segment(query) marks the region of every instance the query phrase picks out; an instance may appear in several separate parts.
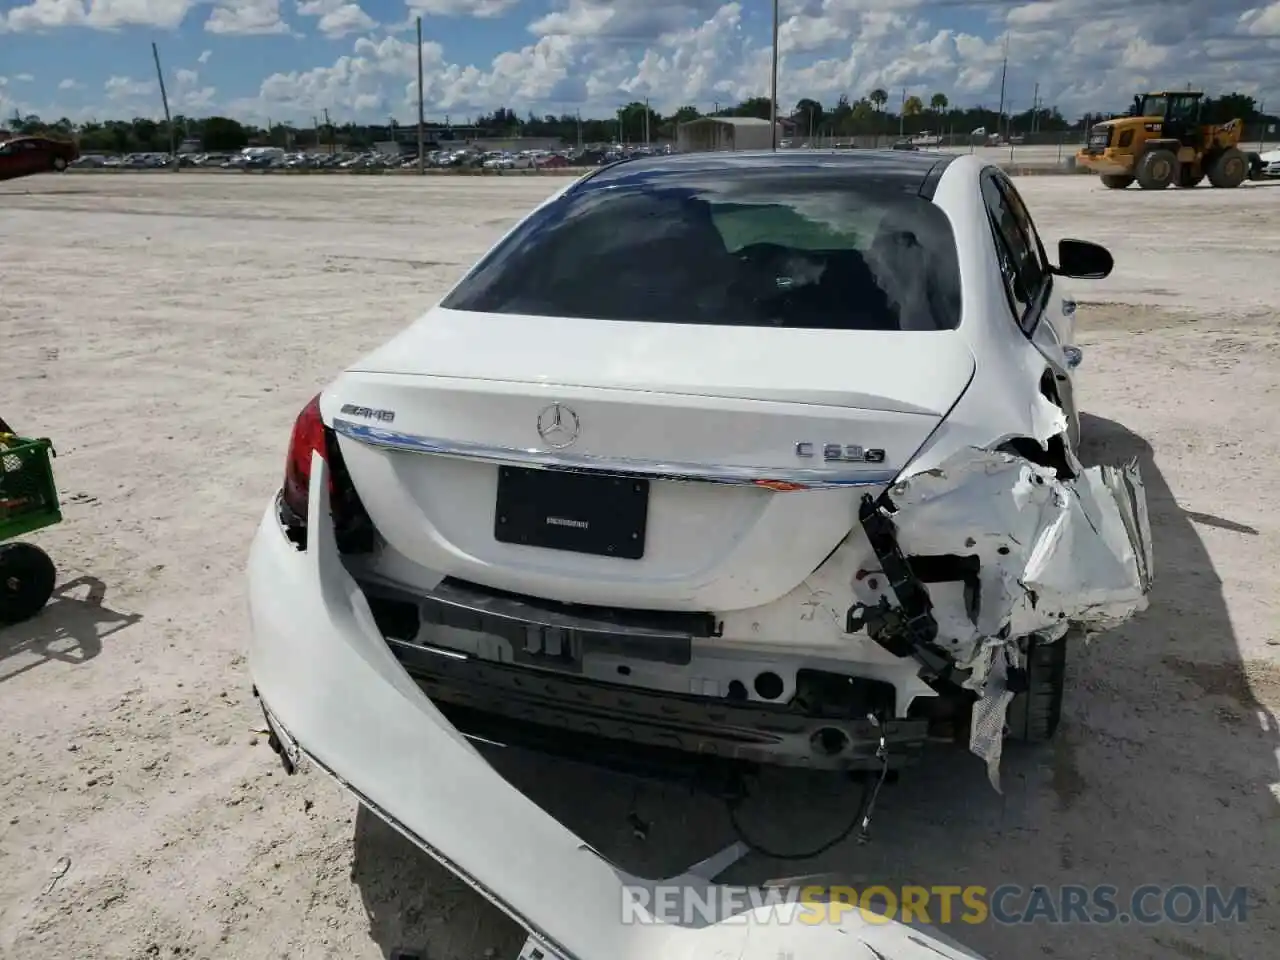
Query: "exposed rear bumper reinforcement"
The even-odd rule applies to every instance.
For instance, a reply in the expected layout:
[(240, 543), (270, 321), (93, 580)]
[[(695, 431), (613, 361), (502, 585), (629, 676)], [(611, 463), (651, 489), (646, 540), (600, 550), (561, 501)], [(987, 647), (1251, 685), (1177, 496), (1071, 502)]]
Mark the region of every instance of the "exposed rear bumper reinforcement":
[[(903, 769), (917, 760), (928, 731), (927, 719), (875, 721), (866, 717), (814, 717), (782, 706), (646, 691), (582, 678), (477, 660), (418, 644), (388, 639), (392, 651), (435, 704), (465, 734), (572, 756), (584, 755), (604, 760), (609, 753), (618, 753), (617, 761), (635, 759), (647, 768), (660, 769), (667, 754), (678, 752), (708, 759), (836, 771), (879, 771), (877, 751), (882, 736), (889, 751), (891, 770)], [(678, 757), (670, 756), (671, 763), (682, 766)]]
[(563, 606), (446, 579), (428, 593), (415, 595), (394, 586), (365, 581), (360, 584), (370, 600), (380, 628), (392, 638), (411, 640), (423, 624), (486, 634), (510, 642), (514, 662), (578, 673), (586, 654), (616, 655), (638, 660), (684, 665), (690, 663), (692, 640), (716, 636), (717, 624), (710, 614), (621, 611), (577, 605), (571, 613)]

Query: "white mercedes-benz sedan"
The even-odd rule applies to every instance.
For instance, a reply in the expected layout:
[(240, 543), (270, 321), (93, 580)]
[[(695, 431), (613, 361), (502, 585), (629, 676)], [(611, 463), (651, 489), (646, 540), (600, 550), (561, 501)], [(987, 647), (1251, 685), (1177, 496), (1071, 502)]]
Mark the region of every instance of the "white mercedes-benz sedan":
[[(928, 737), (958, 728), (996, 777), (1002, 740), (1051, 737), (1061, 710), (1067, 637), (1116, 624), (1145, 606), (1153, 569), (1145, 497), (1137, 464), (1085, 467), (1077, 460), (1074, 307), (1061, 278), (1106, 278), (1112, 255), (1086, 240), (1060, 239), (1052, 259), (1012, 181), (976, 157), (894, 151), (802, 151), (648, 157), (605, 166), (570, 184), (519, 222), (424, 316), (338, 377), (300, 411), (289, 446), (282, 489), (267, 507), (249, 563), (252, 678), (286, 767), (307, 756), (420, 846), (509, 911), (546, 956), (595, 960), (713, 957), (928, 957), (966, 955), (922, 933), (847, 917), (842, 925), (620, 923), (620, 900), (633, 882), (493, 771), (473, 741), (530, 746), (603, 763), (766, 765), (884, 775), (915, 760)], [(850, 955), (848, 933), (871, 947)]]

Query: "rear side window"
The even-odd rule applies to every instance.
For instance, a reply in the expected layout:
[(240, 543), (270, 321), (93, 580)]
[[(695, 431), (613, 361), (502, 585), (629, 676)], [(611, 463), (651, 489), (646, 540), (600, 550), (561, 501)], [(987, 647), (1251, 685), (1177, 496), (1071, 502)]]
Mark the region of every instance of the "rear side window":
[(1041, 259), (1039, 242), (1029, 217), (1019, 198), (1015, 199), (1006, 194), (992, 176), (983, 176), (982, 181), (982, 194), (993, 228), (998, 256), (1015, 312), (1020, 318), (1026, 317), (1037, 305), (1048, 276)]
[(898, 181), (874, 182), (842, 170), (750, 171), (739, 169), (715, 175), (704, 172), (650, 174), (613, 187), (586, 184), (536, 212), (473, 270), (441, 304), (454, 310), (627, 321), (854, 330), (933, 330), (954, 328), (960, 320), (960, 279), (953, 232), (944, 212)]

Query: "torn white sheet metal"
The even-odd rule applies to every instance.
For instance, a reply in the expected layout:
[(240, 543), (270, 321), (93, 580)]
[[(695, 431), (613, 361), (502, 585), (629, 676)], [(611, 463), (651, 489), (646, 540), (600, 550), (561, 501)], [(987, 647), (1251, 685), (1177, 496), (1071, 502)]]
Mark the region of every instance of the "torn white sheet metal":
[[(288, 755), (308, 758), (353, 792), (368, 808), (509, 915), (529, 933), (547, 958), (559, 960), (776, 960), (781, 954), (800, 960), (977, 960), (927, 931), (892, 921), (867, 919), (854, 909), (829, 922), (779, 922), (770, 915), (738, 914), (708, 923), (685, 923), (657, 917), (653, 922), (625, 922), (626, 899), (647, 884), (615, 867), (495, 771), (404, 672), (378, 630), (364, 595), (341, 563), (329, 517), (328, 467), (317, 454), (312, 460), (308, 548), (299, 552), (283, 534), (273, 505), (267, 508), (251, 551), (248, 583), (251, 620), (250, 669), (272, 728)], [(720, 862), (714, 859), (675, 882), (705, 885)]]
[(1010, 453), (970, 448), (937, 467), (905, 478), (891, 490), (899, 544), (905, 555), (978, 555), (981, 603), (976, 619), (969, 617), (959, 585), (933, 584), (928, 587), (939, 629), (939, 642), (971, 676), (968, 685), (982, 697), (974, 709), (971, 749), (986, 760), (995, 784), (1005, 712), (1012, 695), (1004, 685), (1008, 667), (1019, 663), (1015, 639), (1033, 634), (1058, 640), (1072, 623), (1093, 631), (1110, 628), (1146, 608), (1153, 575), (1152, 541), (1144, 487), (1136, 461), (1121, 467), (1099, 466), (1078, 469), (1075, 480), (1060, 481), (1054, 471)]
[(1136, 462), (1122, 467), (1090, 467), (1071, 481), (1059, 481), (1053, 471), (1006, 452), (965, 450), (938, 468), (904, 478), (890, 491), (900, 546), (905, 555), (975, 555), (980, 558), (981, 606), (976, 623), (970, 619), (958, 594), (946, 598), (930, 586), (942, 640), (961, 665), (968, 665), (986, 638), (1023, 636), (1060, 627), (1065, 620), (1095, 629), (1113, 626), (1145, 608), (1152, 578), (1151, 536), (1143, 486)]

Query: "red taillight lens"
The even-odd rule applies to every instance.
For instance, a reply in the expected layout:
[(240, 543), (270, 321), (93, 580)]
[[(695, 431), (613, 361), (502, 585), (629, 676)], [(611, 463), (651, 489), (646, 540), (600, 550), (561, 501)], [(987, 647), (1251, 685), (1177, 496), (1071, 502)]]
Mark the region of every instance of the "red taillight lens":
[(320, 397), (316, 396), (307, 404), (295, 421), (287, 455), (284, 482), (281, 494), (281, 519), (291, 540), (301, 549), (306, 549), (310, 486), (313, 454), (318, 452), (327, 464), (330, 501), (330, 514), (339, 551), (343, 553), (361, 553), (371, 551), (374, 545), (374, 528), (347, 472), (335, 434), (323, 424), (320, 408)]
[(309, 491), (313, 453), (318, 452), (327, 459), (327, 439), (317, 394), (297, 416), (293, 429), (287, 456), (282, 498), (284, 504), (298, 524), (305, 526), (308, 517)]

